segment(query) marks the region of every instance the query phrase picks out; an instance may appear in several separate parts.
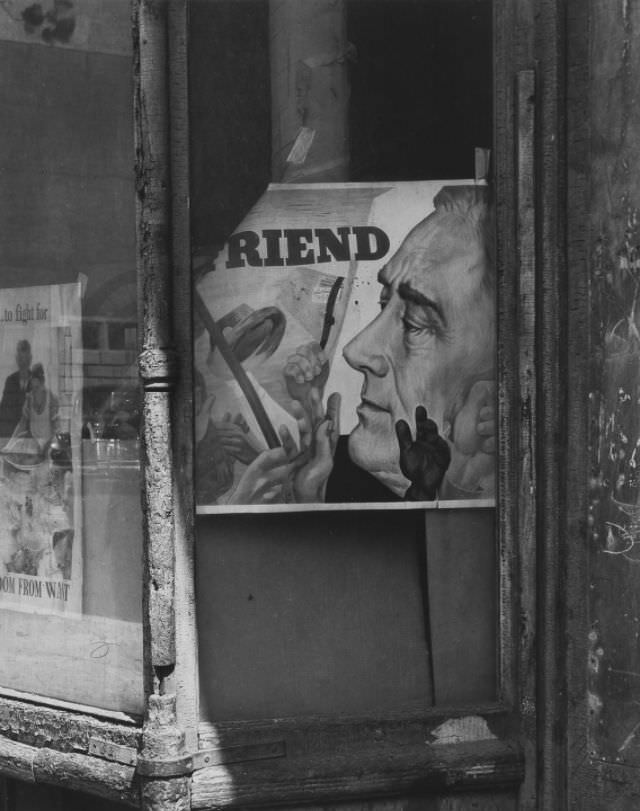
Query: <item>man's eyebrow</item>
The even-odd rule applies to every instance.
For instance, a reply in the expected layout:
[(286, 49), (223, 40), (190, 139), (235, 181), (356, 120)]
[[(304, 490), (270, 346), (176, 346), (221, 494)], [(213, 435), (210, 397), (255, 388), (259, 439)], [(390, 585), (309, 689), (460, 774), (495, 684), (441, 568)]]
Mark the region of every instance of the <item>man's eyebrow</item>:
[(439, 304), (411, 286), (407, 281), (399, 283), (398, 292), (401, 298), (411, 301), (419, 305), (432, 309), (445, 327), (447, 322), (441, 307)]

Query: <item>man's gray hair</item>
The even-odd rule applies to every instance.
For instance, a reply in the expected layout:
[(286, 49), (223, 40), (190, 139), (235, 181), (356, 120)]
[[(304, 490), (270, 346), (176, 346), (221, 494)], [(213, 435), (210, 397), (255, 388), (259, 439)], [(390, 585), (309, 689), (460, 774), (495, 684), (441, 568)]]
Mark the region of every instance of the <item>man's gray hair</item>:
[(449, 213), (455, 216), (458, 222), (460, 236), (469, 235), (475, 236), (483, 244), (486, 260), (483, 284), (489, 292), (494, 293), (496, 286), (495, 245), (495, 216), (491, 188), (484, 185), (462, 185), (458, 186), (445, 186), (438, 192), (433, 201), (436, 212), (441, 211)]

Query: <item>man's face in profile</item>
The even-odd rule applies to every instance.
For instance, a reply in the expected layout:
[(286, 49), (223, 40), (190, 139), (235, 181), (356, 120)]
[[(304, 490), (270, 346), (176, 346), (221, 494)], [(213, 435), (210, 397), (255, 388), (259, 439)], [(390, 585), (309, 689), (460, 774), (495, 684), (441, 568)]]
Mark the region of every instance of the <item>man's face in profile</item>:
[(394, 424), (402, 418), (415, 427), (415, 407), (422, 404), (444, 434), (448, 437), (456, 411), (474, 379), (493, 376), (495, 341), (495, 303), (492, 293), (483, 284), (486, 257), (480, 239), (470, 228), (459, 230), (460, 214), (439, 209), (417, 226), (407, 237), (395, 255), (378, 275), (382, 287), (380, 314), (345, 347), (344, 354), (348, 363), (365, 376), (358, 409), (358, 424), (349, 438), (349, 452), (354, 462), (377, 477), (401, 496), (409, 484), (399, 469), (399, 451)]

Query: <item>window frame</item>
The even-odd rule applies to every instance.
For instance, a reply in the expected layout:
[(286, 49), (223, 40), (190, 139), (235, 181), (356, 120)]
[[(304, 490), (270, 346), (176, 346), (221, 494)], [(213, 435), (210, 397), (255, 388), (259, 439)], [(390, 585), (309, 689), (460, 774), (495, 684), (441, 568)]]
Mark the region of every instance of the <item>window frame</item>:
[[(535, 714), (538, 693), (534, 660), (537, 651), (536, 526), (530, 519), (538, 513), (536, 454), (544, 453), (543, 436), (538, 436), (535, 406), (539, 389), (536, 297), (538, 293), (539, 208), (540, 180), (534, 172), (541, 144), (535, 116), (539, 102), (535, 95), (534, 50), (545, 38), (535, 39), (534, 3), (511, 4), (497, 1), (494, 6), (495, 76), (495, 176), (498, 224), (499, 332), (498, 336), (500, 451), (498, 514), (499, 538), (499, 699), (494, 705), (442, 708), (404, 718), (292, 719), (250, 722), (199, 723), (194, 712), (183, 722), (197, 725), (199, 745), (205, 749), (223, 729), (225, 741), (241, 746), (248, 741), (281, 739), (298, 761), (295, 769), (274, 761), (208, 769), (194, 775), (192, 794), (194, 808), (228, 803), (241, 805), (343, 800), (358, 796), (399, 794), (455, 784), (458, 789), (482, 784), (475, 775), (460, 776), (467, 756), (477, 763), (498, 764), (484, 786), (508, 785), (535, 793), (537, 724)], [(484, 719), (498, 740), (491, 742), (472, 740), (447, 747), (447, 763), (429, 762), (423, 751), (430, 732), (444, 722), (472, 715)], [(379, 744), (376, 757), (395, 763), (383, 776), (366, 749), (377, 738), (389, 742), (385, 753)], [(331, 752), (346, 749), (348, 767), (337, 774)], [(548, 7), (545, 22), (548, 31), (560, 24), (555, 10)], [(189, 344), (181, 349), (181, 368), (192, 365)], [(312, 742), (303, 758), (296, 740), (301, 735)], [(310, 769), (316, 774), (312, 792), (304, 784), (304, 776)], [(184, 42), (188, 40), (186, 15), (182, 20)], [(406, 744), (419, 740), (422, 753)], [(234, 790), (227, 790), (230, 776)], [(190, 632), (195, 636), (195, 619)]]
[[(561, 592), (563, 482), (552, 427), (564, 423), (563, 371), (568, 360), (558, 347), (557, 335), (563, 335), (564, 209), (563, 93), (564, 11), (549, 0), (494, 0), (495, 182), (498, 221), (500, 462), (498, 507), (500, 701), (491, 706), (440, 708), (420, 716), (396, 718), (293, 719), (225, 724), (239, 747), (256, 740), (284, 740), (287, 756), (155, 775), (156, 784), (192, 776), (191, 806), (324, 802), (442, 790), (506, 786), (520, 793), (524, 807), (532, 807), (537, 794), (543, 807), (554, 808), (563, 791), (563, 745), (554, 734), (554, 725), (567, 717), (561, 691), (566, 677), (560, 651), (564, 625), (555, 612)], [(114, 717), (98, 709), (76, 707), (39, 696), (15, 697), (0, 689), (0, 776), (64, 785), (137, 804), (137, 775), (154, 769), (128, 766), (87, 754), (91, 735), (142, 750), (139, 763), (162, 759), (173, 764), (199, 748), (215, 748), (211, 729), (199, 723), (194, 578), (191, 303), (187, 78), (188, 0), (134, 0), (135, 35), (138, 258), (145, 416), (145, 610), (144, 614), (146, 719)], [(423, 745), (432, 730), (445, 721), (472, 715), (484, 719), (497, 738), (446, 745), (436, 753)], [(152, 519), (156, 509), (169, 510), (168, 530), (159, 529)], [(162, 802), (144, 793), (143, 777), (142, 807), (161, 808)], [(164, 751), (156, 744), (169, 730), (175, 737)]]

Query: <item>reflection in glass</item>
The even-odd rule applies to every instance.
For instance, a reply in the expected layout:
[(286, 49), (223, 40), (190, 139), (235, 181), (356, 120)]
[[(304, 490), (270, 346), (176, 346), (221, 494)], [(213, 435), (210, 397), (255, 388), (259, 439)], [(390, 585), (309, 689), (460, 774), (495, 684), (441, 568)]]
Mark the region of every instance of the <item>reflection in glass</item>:
[[(18, 2), (0, 10), (0, 47), (6, 80), (1, 86), (3, 183), (0, 198), (2, 224), (0, 312), (0, 630), (5, 645), (0, 670), (2, 687), (131, 712), (142, 710), (141, 645), (142, 547), (139, 450), (140, 399), (137, 369), (137, 332), (130, 11), (129, 0), (65, 4), (64, 19), (57, 19), (55, 10), (34, 18), (38, 5)], [(38, 651), (39, 668), (32, 667), (34, 649)]]

